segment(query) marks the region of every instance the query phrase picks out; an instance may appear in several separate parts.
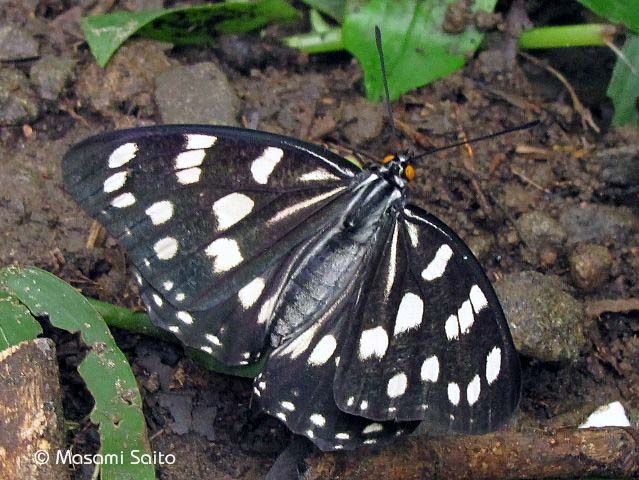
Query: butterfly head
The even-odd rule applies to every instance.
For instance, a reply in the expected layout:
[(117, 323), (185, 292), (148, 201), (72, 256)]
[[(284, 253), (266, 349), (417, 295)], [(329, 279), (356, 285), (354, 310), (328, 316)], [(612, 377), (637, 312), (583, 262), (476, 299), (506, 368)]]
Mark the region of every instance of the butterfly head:
[(396, 155), (388, 155), (384, 157), (380, 171), (385, 177), (388, 180), (402, 189), (406, 184), (414, 179), (416, 175), (415, 169), (411, 162), (411, 158), (405, 154), (398, 154)]

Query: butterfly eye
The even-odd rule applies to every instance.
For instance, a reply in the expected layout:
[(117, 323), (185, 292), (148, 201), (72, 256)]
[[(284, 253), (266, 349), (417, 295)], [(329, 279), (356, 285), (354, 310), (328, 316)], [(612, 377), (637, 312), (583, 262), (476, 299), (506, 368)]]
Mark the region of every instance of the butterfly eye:
[(387, 155), (383, 158), (382, 162), (383, 164), (387, 164), (389, 163), (396, 158), (395, 155)]
[(407, 180), (410, 181), (414, 180), (416, 173), (415, 168), (411, 165), (407, 165), (404, 171), (404, 174)]

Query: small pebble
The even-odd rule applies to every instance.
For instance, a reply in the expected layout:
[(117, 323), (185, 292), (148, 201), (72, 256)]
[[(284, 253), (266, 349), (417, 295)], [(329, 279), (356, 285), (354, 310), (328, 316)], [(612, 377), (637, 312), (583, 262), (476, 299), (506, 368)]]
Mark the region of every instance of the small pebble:
[(590, 244), (580, 244), (571, 255), (569, 259), (571, 277), (576, 286), (585, 291), (592, 291), (602, 286), (607, 282), (609, 278), (613, 260), (611, 253), (606, 247), (600, 245)]

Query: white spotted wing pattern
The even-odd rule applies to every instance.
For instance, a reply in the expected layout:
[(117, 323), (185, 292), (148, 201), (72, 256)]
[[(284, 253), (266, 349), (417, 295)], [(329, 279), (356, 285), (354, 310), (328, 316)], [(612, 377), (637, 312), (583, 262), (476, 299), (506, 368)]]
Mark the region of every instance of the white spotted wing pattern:
[(520, 387), (518, 360), (501, 308), (486, 275), (463, 242), (444, 223), (407, 202), (401, 161), (361, 170), (341, 157), (307, 143), (267, 133), (224, 127), (177, 125), (115, 131), (90, 138), (70, 149), (63, 162), (65, 188), (89, 215), (99, 220), (128, 251), (141, 294), (153, 321), (191, 347), (198, 348), (228, 365), (246, 365), (272, 349), (264, 371), (255, 379), (254, 394), (262, 409), (285, 423), (294, 432), (306, 436), (323, 450), (351, 449), (361, 445), (382, 444), (424, 422), (429, 431), (485, 432), (504, 423), (517, 406)]

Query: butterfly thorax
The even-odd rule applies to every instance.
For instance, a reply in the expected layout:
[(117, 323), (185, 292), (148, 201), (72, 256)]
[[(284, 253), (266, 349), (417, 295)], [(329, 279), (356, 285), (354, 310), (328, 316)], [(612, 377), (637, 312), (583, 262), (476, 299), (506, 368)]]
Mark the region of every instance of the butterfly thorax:
[(344, 205), (336, 208), (321, 230), (309, 241), (304, 243), (295, 254), (299, 259), (290, 274), (290, 281), (281, 295), (272, 317), (271, 343), (276, 347), (284, 342), (291, 333), (297, 332), (306, 325), (311, 325), (328, 312), (340, 308), (342, 303), (359, 285), (357, 281), (368, 263), (367, 253), (378, 239), (381, 230), (392, 222), (391, 210), (402, 198), (401, 191), (376, 172), (364, 171), (354, 181), (355, 185), (341, 201)]

